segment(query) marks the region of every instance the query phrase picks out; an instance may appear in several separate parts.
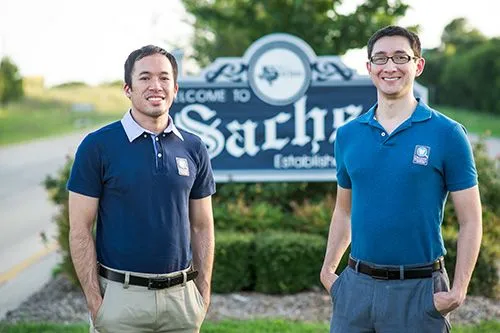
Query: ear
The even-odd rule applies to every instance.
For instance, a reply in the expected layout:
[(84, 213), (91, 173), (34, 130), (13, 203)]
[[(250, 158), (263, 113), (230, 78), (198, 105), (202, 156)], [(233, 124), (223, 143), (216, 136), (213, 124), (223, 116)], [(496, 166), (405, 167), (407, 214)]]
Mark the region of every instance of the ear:
[(366, 67), (369, 74), (370, 74), (371, 70), (371, 62), (369, 61), (366, 62)]
[(131, 89), (129, 85), (128, 84), (124, 84), (124, 87), (123, 87), (125, 95), (129, 98), (131, 97)]
[(419, 58), (417, 61), (416, 77), (420, 76), (422, 73), (424, 69), (425, 65), (425, 59), (423, 58)]
[(177, 95), (179, 87), (177, 82), (174, 87), (174, 99)]

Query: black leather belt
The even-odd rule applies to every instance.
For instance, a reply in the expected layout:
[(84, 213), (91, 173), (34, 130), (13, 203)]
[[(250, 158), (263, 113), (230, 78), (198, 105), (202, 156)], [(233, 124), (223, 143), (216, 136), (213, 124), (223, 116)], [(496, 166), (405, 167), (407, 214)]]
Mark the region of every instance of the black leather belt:
[(386, 280), (413, 279), (428, 278), (432, 277), (432, 273), (441, 269), (444, 268), (444, 259), (441, 257), (432, 264), (417, 267), (405, 268), (401, 271), (399, 268), (393, 268), (375, 267), (362, 262), (361, 262), (349, 257), (348, 266), (356, 270), (356, 265), (358, 272), (371, 276), (372, 278)]
[[(182, 273), (174, 276), (155, 278), (150, 278), (142, 277), (131, 275), (129, 277), (129, 284), (134, 285), (148, 287), (148, 289), (163, 289), (184, 283), (184, 278)], [(117, 282), (124, 283), (125, 281), (125, 274), (113, 271), (99, 265), (99, 275), (107, 279)], [(196, 278), (199, 271), (191, 270), (186, 273), (186, 281), (192, 280)]]

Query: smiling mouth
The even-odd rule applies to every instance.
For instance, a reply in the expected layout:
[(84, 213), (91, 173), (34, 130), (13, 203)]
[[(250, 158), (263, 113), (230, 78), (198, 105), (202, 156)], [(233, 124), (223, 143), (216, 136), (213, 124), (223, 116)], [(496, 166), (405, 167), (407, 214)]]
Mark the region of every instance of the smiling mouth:
[(394, 77), (390, 78), (383, 78), (384, 81), (395, 81), (401, 79), (398, 77)]
[(157, 102), (162, 101), (166, 98), (162, 97), (158, 97), (154, 96), (156, 97), (148, 97), (147, 100), (150, 101)]

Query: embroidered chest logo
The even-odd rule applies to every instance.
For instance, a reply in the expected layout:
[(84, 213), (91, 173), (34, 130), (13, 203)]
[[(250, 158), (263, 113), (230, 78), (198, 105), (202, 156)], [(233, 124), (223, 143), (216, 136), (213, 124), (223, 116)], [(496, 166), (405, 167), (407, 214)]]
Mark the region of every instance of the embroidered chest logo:
[(187, 159), (185, 158), (176, 157), (176, 161), (178, 172), (179, 175), (184, 176), (189, 176), (189, 168)]
[(428, 163), (430, 152), (430, 146), (416, 145), (415, 148), (413, 158), (413, 163), (416, 164), (423, 165), (427, 165)]

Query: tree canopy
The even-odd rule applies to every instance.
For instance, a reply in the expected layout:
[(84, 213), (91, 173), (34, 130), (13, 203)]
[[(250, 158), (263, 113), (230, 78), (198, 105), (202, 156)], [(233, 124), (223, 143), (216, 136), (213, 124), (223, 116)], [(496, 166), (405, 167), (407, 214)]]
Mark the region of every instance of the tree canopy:
[(11, 101), (17, 100), (24, 95), (22, 79), (17, 66), (13, 63), (11, 59), (7, 57), (3, 57), (0, 63), (0, 104), (4, 105)]
[(456, 18), (446, 25), (441, 36), (442, 47), (446, 54), (453, 55), (458, 50), (468, 50), (486, 41), (487, 39), (479, 30), (470, 26), (468, 21), (464, 18)]
[(377, 30), (387, 25), (394, 24), (396, 20), (404, 15), (408, 6), (400, 0), (393, 1), (385, 0), (367, 0), (356, 8), (352, 13), (344, 14), (338, 10), (343, 0), (316, 0), (312, 1), (298, 0), (183, 0), (186, 10), (195, 17), (194, 47), (195, 51), (194, 58), (202, 65), (206, 65), (219, 56), (241, 56), (251, 43), (264, 35), (271, 33), (280, 32), (293, 34), (306, 41), (315, 51), (318, 55), (343, 54), (348, 50), (365, 46), (370, 36)]

